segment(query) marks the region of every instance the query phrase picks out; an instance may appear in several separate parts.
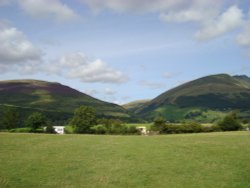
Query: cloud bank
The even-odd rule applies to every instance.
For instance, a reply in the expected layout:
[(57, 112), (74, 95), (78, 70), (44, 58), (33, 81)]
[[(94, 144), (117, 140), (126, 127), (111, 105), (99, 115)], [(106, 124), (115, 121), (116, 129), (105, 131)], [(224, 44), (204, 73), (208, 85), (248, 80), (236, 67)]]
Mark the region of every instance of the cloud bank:
[[(231, 32), (236, 29), (240, 29), (246, 25), (246, 22), (250, 22), (249, 18), (247, 19), (245, 14), (241, 8), (239, 8), (240, 2), (236, 0), (229, 1), (225, 0), (216, 1), (206, 0), (153, 0), (155, 1), (147, 0), (80, 0), (95, 11), (99, 11), (107, 9), (116, 12), (120, 12), (124, 13), (128, 12), (137, 13), (158, 13), (161, 20), (170, 23), (178, 23), (193, 22), (198, 25), (198, 31), (194, 34), (194, 38), (198, 40), (210, 40), (216, 38), (225, 34)], [(237, 42), (242, 46), (249, 46), (249, 40), (248, 29), (246, 29), (245, 33), (243, 33), (237, 37)]]
[(78, 18), (78, 16), (70, 7), (63, 3), (59, 0), (18, 0), (19, 4), (23, 11), (32, 17), (37, 18), (50, 20), (51, 19), (56, 21), (57, 22), (68, 22), (74, 20)]
[(117, 84), (126, 82), (128, 78), (124, 73), (113, 68), (104, 62), (100, 59), (92, 59), (85, 55), (85, 54), (81, 52), (77, 52), (75, 53), (67, 54), (62, 57), (52, 66), (52, 70), (58, 74), (70, 78), (74, 79), (78, 79), (83, 82), (94, 83), (113, 83)]
[(0, 21), (0, 68), (1, 72), (15, 71), (21, 74), (34, 74), (39, 73), (54, 74), (68, 78), (73, 79), (77, 79), (83, 82), (92, 83), (113, 83), (118, 84), (126, 82), (128, 78), (124, 73), (115, 69), (100, 59), (94, 59), (90, 58), (81, 52), (72, 53), (64, 55), (60, 58), (54, 61), (44, 61), (44, 53), (38, 48), (31, 43), (23, 33), (16, 28), (8, 25)]
[(0, 0), (0, 6), (3, 6), (12, 5), (16, 2), (22, 10), (25, 13), (33, 18), (50, 20), (58, 22), (68, 22), (73, 21), (79, 18), (80, 16), (71, 8), (60, 0)]
[(232, 6), (225, 12), (214, 19), (212, 20), (205, 21), (203, 24), (203, 28), (195, 34), (198, 39), (204, 40), (202, 39), (209, 39), (217, 37), (223, 34), (231, 31), (242, 26), (244, 22), (243, 19), (243, 13), (241, 9), (240, 9), (236, 6)]
[(6, 23), (0, 22), (0, 60), (1, 70), (7, 71), (8, 70), (16, 66), (18, 67), (15, 67), (21, 70), (19, 71), (26, 72), (29, 68), (29, 71), (31, 66), (39, 63), (42, 57), (42, 51), (31, 43), (23, 33), (16, 28), (8, 25)]

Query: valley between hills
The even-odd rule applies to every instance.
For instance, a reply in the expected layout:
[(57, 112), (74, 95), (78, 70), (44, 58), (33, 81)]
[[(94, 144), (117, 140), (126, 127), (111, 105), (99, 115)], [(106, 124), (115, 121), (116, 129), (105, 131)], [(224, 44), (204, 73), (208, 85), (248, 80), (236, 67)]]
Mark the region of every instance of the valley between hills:
[(170, 122), (179, 122), (187, 120), (192, 120), (204, 123), (213, 123), (220, 119), (231, 111), (237, 110), (241, 119), (250, 119), (250, 78), (247, 76), (232, 76), (225, 74), (219, 74), (217, 75), (211, 75), (191, 81), (169, 90), (159, 95), (151, 100), (145, 100), (135, 101), (121, 106), (100, 100), (67, 86), (54, 82), (50, 82), (35, 80), (13, 80), (0, 82), (0, 114), (6, 106), (14, 107), (18, 110), (22, 117), (26, 117), (30, 113), (35, 111), (44, 113), (52, 122), (60, 124), (65, 123), (72, 115), (75, 109), (81, 106), (89, 106), (95, 108), (99, 118), (106, 118), (119, 119), (126, 122), (152, 122), (156, 117), (161, 116)]

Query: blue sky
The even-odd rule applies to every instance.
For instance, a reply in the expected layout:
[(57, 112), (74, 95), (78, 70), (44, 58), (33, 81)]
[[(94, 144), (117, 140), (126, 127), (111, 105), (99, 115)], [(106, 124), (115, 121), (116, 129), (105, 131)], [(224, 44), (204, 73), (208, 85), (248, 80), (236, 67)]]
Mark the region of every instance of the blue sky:
[(74, 0), (70, 1), (54, 0), (0, 0), (0, 80), (21, 79), (38, 79), (59, 82), (103, 100), (120, 104), (139, 99), (151, 99), (163, 92), (185, 82), (207, 75), (221, 73), (227, 73), (232, 75), (243, 74), (250, 76), (250, 2), (246, 0), (222, 0), (218, 2), (209, 0), (157, 0), (153, 1), (145, 0)]

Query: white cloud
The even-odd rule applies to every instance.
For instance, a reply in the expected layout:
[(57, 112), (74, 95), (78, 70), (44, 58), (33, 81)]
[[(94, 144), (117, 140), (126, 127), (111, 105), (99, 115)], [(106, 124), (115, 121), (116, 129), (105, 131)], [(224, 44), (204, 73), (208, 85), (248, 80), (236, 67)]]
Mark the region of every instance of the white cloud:
[(196, 0), (191, 0), (189, 4), (185, 4), (186, 1), (182, 1), (182, 5), (177, 8), (173, 10), (174, 9), (165, 10), (165, 11), (161, 13), (160, 17), (163, 21), (170, 22), (177, 22), (181, 23), (186, 22), (202, 22), (211, 19), (215, 17), (219, 14), (220, 7), (222, 6), (224, 1), (223, 0), (219, 1), (203, 0), (204, 1)]
[(99, 92), (95, 89), (84, 89), (86, 90), (82, 91), (88, 95), (92, 96), (96, 96)]
[(104, 9), (110, 9), (119, 12), (153, 12), (162, 11), (167, 9), (171, 9), (184, 4), (190, 3), (185, 0), (153, 0), (155, 1), (149, 0), (100, 0), (80, 0), (96, 11)]
[(12, 27), (0, 22), (0, 64), (17, 64), (30, 62), (39, 61), (41, 58), (42, 54), (41, 50), (40, 50), (33, 45), (26, 37), (23, 33), (16, 28)]
[(181, 73), (182, 72), (177, 72), (173, 73), (169, 72), (164, 72), (163, 75), (163, 77), (167, 79), (171, 79), (175, 77), (180, 75)]
[[(131, 12), (142, 13), (155, 12), (159, 12), (174, 11), (187, 9), (191, 7), (204, 7), (216, 9), (227, 1), (227, 0), (214, 1), (208, 0), (153, 0), (120, 0), (81, 0), (82, 2), (86, 4), (92, 9), (95, 11), (99, 11), (103, 9), (109, 9), (118, 12)], [(232, 0), (232, 3), (238, 1), (236, 0)]]
[(104, 90), (104, 94), (107, 95), (113, 95), (117, 93), (118, 92), (114, 90), (109, 88), (105, 88)]
[(242, 10), (240, 9), (236, 6), (231, 6), (228, 10), (216, 18), (212, 20), (209, 20), (202, 24), (204, 25), (202, 29), (201, 30), (197, 32), (195, 36), (200, 40), (212, 39), (213, 38), (217, 37), (223, 34), (233, 30), (242, 26), (244, 22), (243, 19), (243, 15), (244, 17)]
[(152, 89), (161, 89), (166, 87), (166, 85), (162, 83), (153, 82), (145, 80), (141, 80), (139, 83), (139, 85)]
[(250, 24), (248, 25), (247, 25), (243, 33), (239, 34), (236, 39), (237, 43), (241, 46), (246, 47), (250, 47)]
[(182, 22), (197, 21), (195, 22), (200, 21), (204, 19), (204, 12), (203, 12), (199, 10), (193, 10), (189, 9), (191, 10), (183, 10), (175, 12), (176, 11), (171, 11), (167, 13), (163, 13), (160, 15), (160, 19), (167, 22)]
[(58, 22), (66, 22), (74, 20), (78, 18), (78, 15), (69, 7), (65, 4), (64, 4), (59, 0), (19, 0), (19, 3), (22, 9), (29, 15), (36, 18), (48, 19), (52, 19)]
[[(243, 26), (245, 17), (243, 11), (236, 6), (240, 4), (238, 0), (233, 0), (229, 1), (225, 0), (214, 1), (208, 0), (153, 0), (155, 1), (147, 0), (81, 0), (85, 4), (95, 11), (99, 11), (104, 9), (108, 9), (115, 12), (119, 12), (146, 13), (154, 12), (160, 14), (160, 19), (167, 22), (175, 22), (179, 23), (190, 22), (195, 22), (201, 27), (195, 35), (195, 38), (199, 40), (206, 40), (215, 38), (225, 34)], [(242, 39), (248, 37), (246, 33), (239, 36), (237, 40), (240, 44), (244, 45), (248, 45), (248, 42), (243, 42)], [(225, 7), (230, 7), (226, 10), (225, 12)]]
[(111, 102), (115, 103), (119, 103), (117, 99), (117, 95), (116, 97), (117, 92), (116, 90), (109, 88), (104, 88), (102, 89), (88, 89), (84, 90), (84, 93), (88, 94), (88, 95), (96, 97), (102, 100)]
[(63, 75), (69, 78), (78, 79), (82, 81), (82, 82), (97, 83), (95, 82), (104, 83), (122, 83), (127, 81), (127, 76), (120, 71), (116, 70), (107, 64), (102, 61), (101, 59), (97, 59), (93, 60), (88, 57), (83, 53), (77, 52), (79, 53), (76, 53), (68, 54), (59, 59), (58, 63), (54, 64), (53, 71), (59, 73), (57, 74)]

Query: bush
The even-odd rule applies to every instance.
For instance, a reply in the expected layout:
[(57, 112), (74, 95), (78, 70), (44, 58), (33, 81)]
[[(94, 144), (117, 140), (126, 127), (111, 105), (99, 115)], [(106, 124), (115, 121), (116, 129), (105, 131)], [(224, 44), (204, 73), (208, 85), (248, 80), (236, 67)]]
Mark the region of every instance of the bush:
[(179, 124), (181, 125), (171, 124), (165, 124), (165, 125), (162, 130), (161, 133), (171, 134), (186, 133), (197, 133), (202, 132), (202, 128), (201, 124), (194, 122), (188, 122), (190, 123)]
[(202, 128), (202, 132), (217, 132), (221, 131), (221, 128), (217, 125), (214, 125), (210, 126), (203, 126)]
[(93, 126), (91, 129), (94, 134), (113, 134), (117, 135), (130, 134), (138, 134), (138, 129), (137, 131), (136, 126), (129, 126), (123, 123), (122, 121), (114, 119), (102, 119), (98, 121), (99, 125)]
[(118, 123), (114, 123), (116, 124), (112, 124), (111, 130), (111, 134), (125, 134), (127, 131), (127, 127), (125, 125)]
[(174, 134), (181, 133), (180, 128), (181, 125), (170, 124), (166, 124), (163, 128), (160, 133), (170, 134)]
[(94, 126), (90, 129), (94, 132), (92, 133), (99, 134), (106, 134), (107, 132), (107, 127), (106, 129), (105, 125), (97, 125), (95, 126)]
[(48, 124), (45, 130), (46, 133), (55, 134), (56, 133), (54, 128), (52, 124)]
[(74, 132), (73, 126), (70, 125), (66, 125), (64, 128), (65, 135), (66, 134), (73, 134)]
[(8, 132), (19, 133), (27, 133), (31, 132), (31, 128), (27, 127), (23, 127), (25, 128), (18, 128), (12, 129)]
[(135, 127), (137, 126), (130, 126), (128, 127), (127, 128), (127, 134), (140, 134), (137, 128)]
[(154, 121), (154, 123), (152, 127), (151, 128), (152, 131), (159, 131), (160, 133), (164, 132), (163, 129), (165, 128), (166, 124), (166, 120), (162, 117), (157, 117)]
[(196, 122), (188, 122), (190, 123), (186, 123), (182, 125), (182, 129), (184, 133), (197, 133), (202, 132), (202, 128), (201, 124), (200, 124)]
[(232, 114), (228, 115), (222, 120), (222, 121), (218, 123), (218, 125), (221, 129), (223, 131), (234, 131), (239, 130), (243, 127), (242, 126), (237, 119), (238, 118), (234, 115), (230, 115)]

